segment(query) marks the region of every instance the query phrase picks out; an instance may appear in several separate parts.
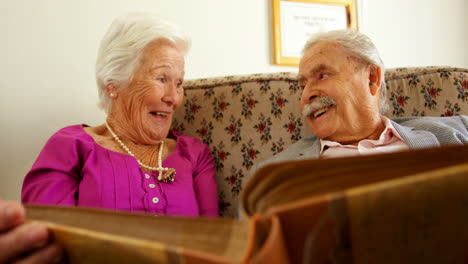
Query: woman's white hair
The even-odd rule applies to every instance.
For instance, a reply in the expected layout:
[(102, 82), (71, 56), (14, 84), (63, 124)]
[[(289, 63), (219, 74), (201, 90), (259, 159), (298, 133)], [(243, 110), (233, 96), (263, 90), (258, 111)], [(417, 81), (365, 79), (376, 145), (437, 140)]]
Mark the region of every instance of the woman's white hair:
[(179, 51), (185, 56), (190, 46), (190, 39), (175, 25), (153, 14), (147, 13), (129, 13), (115, 19), (102, 39), (98, 53), (96, 63), (96, 78), (99, 94), (99, 101), (98, 106), (107, 113), (109, 113), (113, 101), (107, 96), (106, 89), (106, 85), (113, 84), (120, 89), (127, 86), (132, 79), (135, 69), (139, 65), (144, 48), (151, 42), (161, 38), (169, 41), (174, 44)]
[(321, 41), (327, 41), (337, 43), (341, 45), (352, 56), (363, 62), (380, 67), (381, 71), (380, 102), (380, 113), (384, 114), (388, 108), (386, 96), (387, 92), (384, 75), (385, 75), (385, 69), (384, 64), (378, 52), (376, 47), (369, 37), (363, 34), (353, 30), (335, 30), (331, 31), (318, 33), (312, 36), (306, 43), (302, 51), (303, 55), (311, 47)]

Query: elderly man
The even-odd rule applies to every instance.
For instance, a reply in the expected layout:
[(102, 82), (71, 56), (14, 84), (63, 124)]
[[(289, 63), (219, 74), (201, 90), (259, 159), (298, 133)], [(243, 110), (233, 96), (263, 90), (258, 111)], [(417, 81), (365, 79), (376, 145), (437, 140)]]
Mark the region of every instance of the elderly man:
[(301, 109), (308, 125), (315, 135), (297, 142), (275, 156), (253, 167), (251, 173), (260, 167), (270, 163), (298, 159), (325, 158), (355, 155), (394, 152), (404, 150), (455, 144), (468, 144), (467, 116), (441, 117), (403, 118), (392, 120), (382, 115), (386, 109), (386, 89), (384, 79), (384, 66), (375, 46), (367, 36), (357, 32), (340, 30), (317, 34), (312, 37), (305, 45), (299, 67), (299, 80), (302, 88)]

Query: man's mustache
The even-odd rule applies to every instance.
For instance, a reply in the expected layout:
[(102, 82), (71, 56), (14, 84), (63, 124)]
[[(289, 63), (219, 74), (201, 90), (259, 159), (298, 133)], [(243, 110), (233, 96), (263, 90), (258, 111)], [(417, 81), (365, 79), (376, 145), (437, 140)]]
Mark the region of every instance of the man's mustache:
[(322, 97), (315, 98), (311, 103), (304, 105), (303, 111), (302, 112), (303, 116), (307, 117), (308, 116), (312, 113), (324, 107), (331, 105), (335, 105), (337, 103), (336, 102), (332, 97), (328, 96), (320, 96)]

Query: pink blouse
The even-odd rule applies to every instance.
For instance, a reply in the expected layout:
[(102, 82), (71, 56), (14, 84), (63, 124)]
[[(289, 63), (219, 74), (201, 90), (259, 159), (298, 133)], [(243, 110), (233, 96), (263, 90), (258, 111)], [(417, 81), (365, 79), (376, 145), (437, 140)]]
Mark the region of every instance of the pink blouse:
[(95, 142), (93, 138), (83, 130), (84, 125), (76, 125), (61, 129), (50, 138), (41, 152), (29, 173), (25, 177), (22, 190), (22, 202), (31, 203), (94, 207), (137, 212), (146, 212), (154, 214), (183, 215), (192, 216), (205, 215), (218, 216), (218, 203), (214, 164), (210, 149), (201, 141), (193, 137), (185, 136), (175, 131), (169, 132), (169, 137), (177, 140), (176, 150), (163, 161), (162, 167), (175, 168), (176, 172), (174, 182), (165, 183), (157, 181), (158, 172), (147, 172), (140, 168), (134, 157), (104, 148)]

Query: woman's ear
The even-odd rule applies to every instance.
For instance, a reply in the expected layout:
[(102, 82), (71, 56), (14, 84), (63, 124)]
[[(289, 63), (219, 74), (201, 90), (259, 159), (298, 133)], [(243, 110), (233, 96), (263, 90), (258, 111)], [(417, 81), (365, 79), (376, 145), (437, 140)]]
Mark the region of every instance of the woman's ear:
[(372, 95), (375, 96), (379, 90), (381, 85), (381, 81), (382, 75), (381, 77), (382, 71), (381, 73), (381, 68), (375, 65), (373, 65), (369, 64), (368, 66), (367, 64), (368, 69), (369, 79), (369, 88)]
[(116, 89), (117, 90), (114, 84), (110, 83), (105, 86), (106, 88), (107, 95), (112, 99), (116, 99), (117, 95)]

